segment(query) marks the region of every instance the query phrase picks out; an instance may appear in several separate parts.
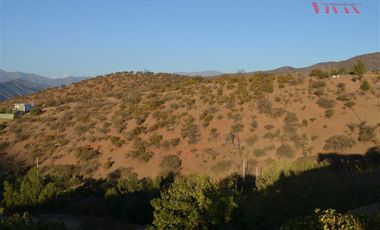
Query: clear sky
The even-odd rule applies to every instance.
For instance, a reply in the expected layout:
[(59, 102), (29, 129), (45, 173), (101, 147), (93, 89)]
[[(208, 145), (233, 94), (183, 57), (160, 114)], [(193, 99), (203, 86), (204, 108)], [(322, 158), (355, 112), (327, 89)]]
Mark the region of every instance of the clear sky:
[(223, 72), (235, 72), (241, 68), (247, 71), (271, 69), (286, 65), (301, 67), (323, 61), (346, 59), (356, 55), (379, 51), (380, 47), (380, 11), (379, 0), (344, 1), (340, 0), (322, 2), (335, 3), (357, 3), (361, 14), (357, 15), (349, 14), (329, 15), (315, 14), (312, 7), (313, 0), (191, 0), (0, 0), (0, 39), (1, 51), (0, 68), (9, 71), (31, 72), (47, 76), (62, 76), (66, 75), (87, 76), (113, 72), (145, 69), (156, 72), (219, 70)]

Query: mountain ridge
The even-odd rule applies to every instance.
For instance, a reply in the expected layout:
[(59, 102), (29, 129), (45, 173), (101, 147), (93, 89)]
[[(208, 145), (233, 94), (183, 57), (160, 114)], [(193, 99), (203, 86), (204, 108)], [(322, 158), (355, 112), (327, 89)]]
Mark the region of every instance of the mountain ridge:
[(380, 70), (380, 52), (373, 52), (375, 53), (370, 53), (359, 55), (340, 61), (329, 61), (321, 62), (311, 65), (304, 67), (297, 68), (290, 66), (284, 66), (270, 70), (264, 71), (253, 71), (256, 72), (277, 73), (277, 74), (293, 72), (310, 73), (314, 69), (319, 69), (327, 71), (330, 67), (330, 70), (344, 68), (348, 69), (353, 67), (356, 62), (360, 61), (364, 63), (369, 71), (373, 71)]
[(83, 80), (88, 78), (86, 77), (75, 77), (71, 76), (62, 78), (50, 78), (46, 77), (36, 74), (31, 73), (15, 72), (9, 72), (0, 69), (0, 101), (14, 96), (21, 96), (36, 92), (46, 88), (54, 87), (71, 84)]

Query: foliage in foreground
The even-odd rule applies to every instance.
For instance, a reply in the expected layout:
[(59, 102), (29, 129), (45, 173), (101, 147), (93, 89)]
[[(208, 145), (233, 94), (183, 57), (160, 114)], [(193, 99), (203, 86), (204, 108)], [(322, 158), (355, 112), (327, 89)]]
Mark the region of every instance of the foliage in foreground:
[(46, 181), (44, 177), (39, 172), (37, 168), (33, 168), (28, 172), (26, 176), (20, 179), (12, 184), (6, 180), (4, 183), (3, 204), (8, 208), (13, 209), (21, 207), (30, 206), (34, 206), (42, 204), (52, 198), (58, 191), (58, 189), (54, 183)]
[(314, 215), (309, 216), (290, 221), (289, 223), (281, 228), (281, 230), (301, 230), (305, 229), (312, 230), (336, 230), (340, 229), (349, 230), (360, 230), (364, 229), (358, 218), (357, 218), (350, 214), (342, 214), (333, 209), (329, 209), (325, 210), (316, 209)]
[[(319, 216), (326, 216), (334, 220), (328, 229), (345, 229), (343, 224), (350, 221), (354, 224), (357, 219), (351, 219), (344, 214), (339, 214), (334, 211), (326, 212), (331, 208), (344, 212), (379, 201), (380, 181), (380, 147), (373, 147), (364, 155), (320, 154), (318, 164), (314, 158), (306, 157), (297, 160), (286, 167), (273, 164), (270, 170), (271, 174), (263, 173), (257, 182), (255, 176), (247, 175), (244, 179), (236, 173), (216, 183), (208, 177), (196, 176), (174, 176), (139, 179), (132, 168), (116, 169), (105, 178), (97, 180), (78, 176), (78, 170), (75, 166), (58, 167), (54, 170), (48, 170), (50, 176), (44, 176), (33, 167), (25, 176), (17, 177), (5, 186), (1, 205), (6, 208), (6, 214), (29, 212), (68, 214), (76, 216), (85, 216), (106, 222), (147, 225), (153, 224), (160, 229), (277, 229), (294, 224), (301, 229), (313, 229), (311, 225), (321, 226)], [(379, 229), (380, 219), (359, 217), (361, 229)], [(175, 156), (168, 164), (172, 170), (181, 165)], [(323, 209), (317, 214), (311, 215), (317, 206)], [(51, 183), (57, 189), (50, 190)], [(309, 216), (302, 219), (293, 219), (303, 216)], [(46, 191), (61, 191), (51, 193)], [(96, 226), (108, 226), (99, 224)]]
[(32, 222), (30, 217), (29, 217), (28, 213), (23, 213), (25, 214), (21, 215), (17, 213), (12, 215), (13, 216), (5, 217), (1, 216), (3, 209), (0, 209), (0, 229), (5, 230), (16, 230), (14, 229), (21, 230), (65, 230), (66, 228), (63, 224), (59, 223), (44, 221), (41, 220), (36, 222), (37, 223)]
[(233, 196), (221, 193), (213, 182), (207, 177), (192, 176), (188, 177), (177, 177), (174, 182), (167, 191), (161, 192), (161, 196), (152, 200), (151, 203), (154, 209), (154, 219), (153, 224), (160, 229), (207, 229), (218, 226), (227, 225), (232, 221), (232, 215), (237, 206), (234, 200)]

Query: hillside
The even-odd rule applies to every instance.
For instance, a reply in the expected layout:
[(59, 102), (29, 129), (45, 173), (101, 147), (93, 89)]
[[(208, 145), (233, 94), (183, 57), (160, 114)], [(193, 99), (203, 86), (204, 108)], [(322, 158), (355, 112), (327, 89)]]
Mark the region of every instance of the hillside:
[[(378, 74), (366, 74), (362, 80), (353, 81), (353, 76), (347, 75), (338, 79), (319, 79), (312, 77), (298, 77), (263, 74), (248, 74), (243, 77), (237, 76), (227, 76), (208, 79), (183, 77), (171, 74), (136, 73), (124, 72), (94, 78), (67, 86), (46, 90), (27, 96), (2, 102), (0, 106), (5, 107), (17, 101), (30, 102), (42, 106), (42, 113), (29, 114), (10, 122), (5, 122), (1, 129), (2, 156), (10, 162), (23, 162), (27, 165), (34, 164), (36, 157), (42, 166), (50, 168), (54, 165), (70, 165), (82, 175), (102, 177), (119, 168), (129, 168), (142, 177), (159, 175), (163, 167), (162, 159), (169, 154), (180, 160), (181, 174), (204, 173), (218, 177), (241, 171), (242, 161), (246, 160), (248, 172), (266, 171), (275, 165), (280, 166), (299, 159), (317, 157), (319, 153), (336, 151), (342, 153), (363, 153), (377, 143), (379, 132), (379, 115), (380, 79)], [(363, 80), (367, 80), (370, 86), (370, 90), (360, 88)], [(369, 132), (372, 136), (363, 139), (363, 133)], [(327, 140), (335, 135), (344, 135), (337, 137)]]

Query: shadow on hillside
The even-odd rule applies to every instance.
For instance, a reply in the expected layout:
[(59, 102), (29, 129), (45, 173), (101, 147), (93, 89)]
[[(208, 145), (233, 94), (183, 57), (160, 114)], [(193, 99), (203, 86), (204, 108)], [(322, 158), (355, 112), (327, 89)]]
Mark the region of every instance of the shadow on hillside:
[(332, 208), (343, 212), (376, 202), (380, 200), (380, 147), (374, 147), (369, 149), (365, 154), (354, 154), (320, 153), (317, 160), (324, 162), (326, 166), (319, 168), (309, 170), (298, 174), (292, 173), (288, 175), (282, 173), (279, 179), (272, 185), (262, 191), (248, 195), (242, 202), (242, 208), (244, 213), (244, 217), (242, 223), (244, 228), (253, 229), (276, 229), (285, 223), (290, 219), (312, 214), (317, 207), (323, 209)]
[[(372, 147), (364, 154), (348, 154), (342, 155), (335, 153), (319, 154), (318, 159), (324, 166), (299, 173), (282, 173), (279, 179), (265, 189), (260, 191), (255, 187), (256, 179), (254, 175), (247, 175), (244, 180), (239, 174), (230, 175), (219, 182), (220, 187), (229, 192), (236, 191), (240, 193), (237, 201), (240, 207), (234, 218), (237, 222), (237, 229), (277, 229), (290, 219), (312, 214), (316, 208), (326, 209), (331, 208), (343, 212), (380, 201), (380, 147)], [(62, 194), (50, 201), (40, 206), (28, 209), (34, 214), (42, 213), (71, 215), (85, 219), (89, 218), (108, 220), (115, 223), (129, 224), (126, 222), (143, 225), (151, 223), (153, 219), (153, 209), (150, 204), (150, 200), (159, 196), (160, 189), (168, 188), (175, 177), (171, 175), (166, 178), (156, 181), (149, 178), (139, 179), (133, 178), (125, 183), (122, 187), (128, 187), (129, 191), (123, 194), (116, 193), (111, 189), (119, 187), (117, 178), (99, 179), (98, 180), (81, 178), (81, 185), (70, 191)], [(90, 219), (88, 229), (101, 229), (100, 224)]]
[[(10, 156), (5, 153), (7, 152), (1, 151), (0, 152), (0, 186), (1, 192), (3, 189), (3, 181), (6, 180), (13, 180), (15, 176), (19, 176), (25, 174), (25, 173), (27, 169), (26, 165), (27, 165), (25, 161), (16, 160), (15, 156)], [(0, 198), (2, 197), (1, 195)]]

